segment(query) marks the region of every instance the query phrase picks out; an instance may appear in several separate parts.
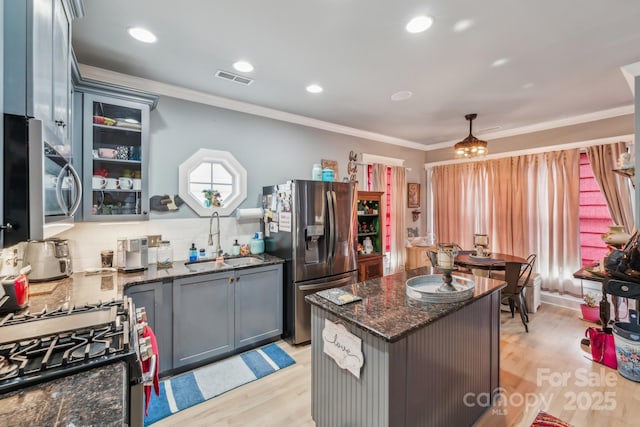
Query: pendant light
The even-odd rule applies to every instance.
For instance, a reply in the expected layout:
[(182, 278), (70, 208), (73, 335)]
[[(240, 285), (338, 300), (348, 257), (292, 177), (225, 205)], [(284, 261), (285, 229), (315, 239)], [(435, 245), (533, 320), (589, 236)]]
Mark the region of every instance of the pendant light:
[(465, 115), (465, 119), (469, 121), (469, 135), (462, 141), (455, 144), (454, 148), (456, 157), (460, 158), (484, 156), (488, 153), (488, 146), (487, 142), (478, 139), (472, 135), (472, 122), (478, 115), (475, 113)]

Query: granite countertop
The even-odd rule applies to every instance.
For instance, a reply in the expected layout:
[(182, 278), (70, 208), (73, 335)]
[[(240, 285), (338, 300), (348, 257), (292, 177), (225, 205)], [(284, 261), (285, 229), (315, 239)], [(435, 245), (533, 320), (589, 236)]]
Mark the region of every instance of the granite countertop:
[(343, 305), (337, 305), (316, 294), (306, 296), (305, 299), (310, 303), (326, 310), (337, 317), (389, 342), (394, 342), (399, 340), (410, 333), (454, 312), (484, 296), (496, 291), (507, 285), (504, 281), (455, 272), (452, 276), (460, 276), (474, 280), (475, 284), (473, 297), (465, 301), (453, 303), (423, 303), (407, 297), (405, 283), (407, 279), (420, 275), (433, 274), (433, 270), (430, 266), (415, 269), (339, 288), (355, 295), (360, 296), (363, 300)]
[(30, 283), (30, 297), (28, 310), (32, 312), (39, 311), (46, 307), (51, 310), (64, 305), (71, 306), (78, 306), (122, 298), (124, 290), (129, 287), (159, 281), (168, 281), (178, 278), (265, 266), (282, 263), (283, 259), (267, 254), (250, 256), (261, 258), (264, 263), (235, 267), (227, 267), (209, 271), (193, 272), (188, 269), (184, 261), (174, 261), (172, 268), (158, 268), (153, 264), (146, 270), (138, 272), (126, 273), (117, 272), (102, 274), (86, 274), (82, 272), (74, 273), (71, 277), (59, 280), (39, 283)]
[[(31, 386), (15, 391), (0, 395), (0, 425), (89, 425), (122, 426), (127, 416), (125, 399), (126, 377), (126, 366), (122, 361)], [(144, 271), (133, 273), (86, 274), (82, 272), (75, 273), (69, 278), (48, 282), (30, 283), (30, 295), (29, 306), (20, 313), (42, 311), (45, 307), (51, 310), (63, 306), (67, 308), (122, 298), (124, 289), (130, 286), (159, 281), (172, 280), (176, 278), (243, 269), (283, 263), (283, 259), (266, 254), (252, 256), (263, 259), (263, 263), (246, 266), (223, 268), (212, 271), (192, 272), (186, 267), (185, 262), (174, 262), (172, 268), (158, 269), (155, 265)]]
[(87, 426), (95, 425), (106, 426), (123, 426), (128, 418), (128, 405), (125, 401), (127, 395), (125, 391), (127, 374), (125, 362), (118, 362), (86, 371), (0, 395), (0, 424), (7, 426)]

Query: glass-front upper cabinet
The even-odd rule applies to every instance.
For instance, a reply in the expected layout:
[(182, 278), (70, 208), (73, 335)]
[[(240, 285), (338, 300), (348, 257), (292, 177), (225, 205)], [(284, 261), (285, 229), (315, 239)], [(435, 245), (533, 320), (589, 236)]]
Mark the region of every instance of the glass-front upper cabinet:
[(86, 221), (134, 220), (147, 218), (149, 209), (148, 184), (149, 139), (148, 134), (150, 105), (143, 103), (127, 101), (114, 97), (85, 93), (83, 103), (83, 117), (84, 163), (83, 174), (84, 190), (83, 216)]

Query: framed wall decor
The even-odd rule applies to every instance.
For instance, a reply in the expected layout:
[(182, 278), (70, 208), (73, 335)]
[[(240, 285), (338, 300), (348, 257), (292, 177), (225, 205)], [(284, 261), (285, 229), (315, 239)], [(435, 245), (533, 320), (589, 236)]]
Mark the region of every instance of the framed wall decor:
[(408, 189), (408, 208), (420, 208), (420, 183), (407, 183)]
[(321, 159), (321, 166), (324, 170), (324, 168), (329, 168), (333, 170), (334, 171), (335, 181), (340, 181), (339, 176), (338, 165), (338, 161), (335, 160)]

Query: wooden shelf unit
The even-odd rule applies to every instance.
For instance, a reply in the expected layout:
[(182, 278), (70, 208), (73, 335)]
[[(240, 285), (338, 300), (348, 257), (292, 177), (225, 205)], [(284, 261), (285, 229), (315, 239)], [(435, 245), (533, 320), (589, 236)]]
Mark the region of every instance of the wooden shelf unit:
[(359, 248), (364, 246), (364, 241), (367, 237), (372, 241), (373, 249), (372, 253), (366, 254), (359, 250), (358, 253), (358, 280), (363, 281), (383, 276), (383, 261), (384, 243), (383, 234), (384, 222), (381, 211), (383, 192), (369, 192), (359, 191), (357, 197), (357, 223), (353, 225), (357, 231), (357, 243)]

